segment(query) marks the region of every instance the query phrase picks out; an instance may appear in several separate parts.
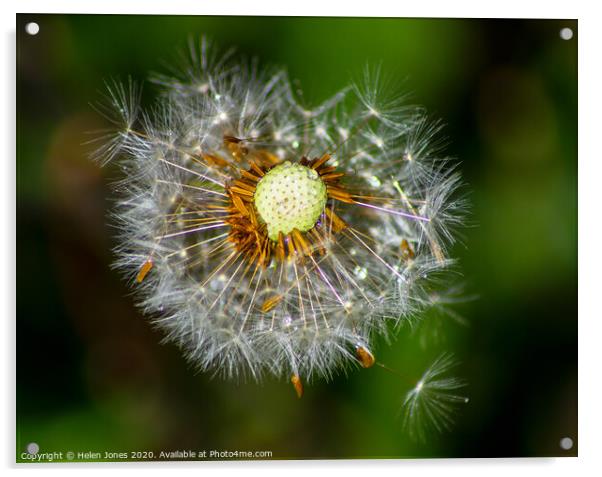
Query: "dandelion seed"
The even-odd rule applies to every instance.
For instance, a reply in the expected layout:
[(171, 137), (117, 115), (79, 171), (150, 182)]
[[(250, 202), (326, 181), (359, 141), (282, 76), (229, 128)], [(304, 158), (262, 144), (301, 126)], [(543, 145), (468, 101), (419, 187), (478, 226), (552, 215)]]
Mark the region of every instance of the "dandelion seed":
[(445, 376), (457, 364), (451, 354), (441, 354), (424, 373), (413, 388), (406, 394), (403, 404), (403, 425), (409, 432), (411, 436), (419, 440), (425, 440), (427, 434), (431, 431), (440, 432), (450, 429), (459, 404), (465, 404), (469, 402), (467, 397), (455, 393), (466, 386), (465, 382), (455, 377)]
[[(301, 104), (283, 71), (236, 61), (228, 54), (221, 56), (203, 39), (198, 49), (191, 45), (189, 64), (173, 77), (159, 75), (153, 79), (163, 90), (154, 109), (142, 112), (139, 107), (140, 91), (133, 83), (108, 83), (108, 108), (100, 108), (116, 128), (103, 134), (97, 156), (102, 163), (118, 159), (124, 176), (117, 186), (119, 196), (112, 217), (119, 230), (116, 267), (130, 279), (142, 309), (199, 369), (230, 377), (247, 376), (259, 380), (266, 372), (290, 381), (301, 397), (304, 383), (315, 377), (328, 378), (349, 363), (369, 368), (376, 360), (370, 349), (374, 337), (433, 306), (433, 287), (441, 288), (441, 272), (450, 267), (447, 245), (455, 240), (454, 227), (462, 223), (463, 203), (454, 197), (461, 181), (445, 161), (437, 161), (426, 144), (431, 134), (419, 109), (409, 106), (378, 82), (381, 73), (365, 75), (364, 82), (336, 93), (328, 101), (311, 108)], [(439, 379), (446, 360), (441, 360), (427, 373), (406, 400), (411, 424), (420, 413), (442, 425), (453, 398), (442, 395), (457, 383)], [(405, 150), (412, 150), (412, 161), (403, 160)]]
[(304, 392), (303, 385), (301, 379), (298, 375), (294, 374), (291, 378), (291, 383), (292, 383), (298, 398), (302, 397)]
[(361, 366), (365, 368), (370, 368), (375, 364), (375, 360), (374, 356), (368, 349), (361, 345), (358, 345), (356, 349), (356, 353), (360, 362)]

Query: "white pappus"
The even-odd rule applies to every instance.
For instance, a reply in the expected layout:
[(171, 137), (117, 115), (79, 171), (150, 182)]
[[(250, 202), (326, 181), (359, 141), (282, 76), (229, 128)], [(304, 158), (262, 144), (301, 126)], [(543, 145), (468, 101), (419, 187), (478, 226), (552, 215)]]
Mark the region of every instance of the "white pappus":
[(199, 47), (191, 46), (187, 66), (171, 75), (157, 75), (152, 80), (162, 89), (154, 107), (143, 112), (139, 106), (140, 90), (132, 83), (110, 82), (104, 112), (116, 127), (102, 137), (96, 156), (103, 164), (113, 160), (121, 167), (122, 180), (115, 185), (117, 202), (111, 216), (119, 231), (116, 268), (126, 275), (143, 310), (199, 369), (230, 377), (249, 376), (259, 380), (265, 372), (290, 379), (301, 396), (302, 382), (318, 376), (328, 378), (348, 365), (373, 366), (375, 359), (371, 349), (376, 335), (386, 335), (435, 304), (453, 260), (447, 253), (463, 220), (465, 202), (457, 193), (461, 179), (448, 159), (441, 156), (437, 136), (441, 126), (381, 83), (379, 70), (367, 70), (363, 79), (314, 109), (300, 104), (283, 69), (260, 68), (255, 61), (238, 61), (230, 54), (220, 55), (203, 39)]

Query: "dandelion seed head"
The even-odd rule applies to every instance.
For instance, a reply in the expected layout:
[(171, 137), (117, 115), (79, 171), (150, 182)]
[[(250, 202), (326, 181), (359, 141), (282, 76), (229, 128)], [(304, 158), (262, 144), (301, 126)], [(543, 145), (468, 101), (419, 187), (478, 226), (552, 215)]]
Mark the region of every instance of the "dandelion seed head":
[[(447, 159), (440, 158), (435, 137), (440, 128), (381, 80), (380, 70), (368, 70), (363, 79), (318, 105), (303, 105), (283, 70), (236, 58), (229, 52), (220, 54), (205, 40), (190, 46), (184, 65), (172, 75), (157, 75), (151, 79), (162, 89), (153, 108), (140, 110), (140, 89), (133, 81), (108, 83), (105, 105), (98, 108), (113, 126), (101, 135), (96, 156), (101, 163), (116, 161), (123, 177), (115, 186), (116, 205), (110, 217), (118, 230), (115, 267), (132, 283), (138, 304), (171, 342), (178, 344), (197, 369), (230, 377), (260, 379), (267, 373), (287, 379), (329, 378), (351, 364), (364, 366), (375, 361), (371, 349), (374, 339), (436, 305), (432, 287), (445, 288), (441, 275), (453, 264), (447, 249), (457, 238), (456, 230), (463, 222), (464, 202), (456, 197), (461, 180)], [(438, 395), (439, 376), (430, 372), (407, 401), (415, 411)]]

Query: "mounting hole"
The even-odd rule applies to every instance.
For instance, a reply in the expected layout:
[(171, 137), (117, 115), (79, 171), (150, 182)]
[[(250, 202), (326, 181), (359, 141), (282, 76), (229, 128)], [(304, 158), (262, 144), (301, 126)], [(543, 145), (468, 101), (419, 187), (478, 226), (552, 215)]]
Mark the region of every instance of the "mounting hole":
[(40, 29), (40, 28), (38, 24), (34, 22), (30, 22), (25, 25), (25, 31), (30, 35), (37, 35)]
[(560, 447), (564, 450), (570, 450), (573, 446), (573, 440), (569, 437), (565, 437), (560, 440)]
[(560, 38), (564, 40), (569, 40), (573, 38), (573, 31), (571, 28), (565, 27), (560, 30)]
[(34, 442), (32, 442), (28, 444), (26, 448), (28, 454), (33, 455), (37, 454), (39, 452), (39, 448), (40, 449), (38, 444)]

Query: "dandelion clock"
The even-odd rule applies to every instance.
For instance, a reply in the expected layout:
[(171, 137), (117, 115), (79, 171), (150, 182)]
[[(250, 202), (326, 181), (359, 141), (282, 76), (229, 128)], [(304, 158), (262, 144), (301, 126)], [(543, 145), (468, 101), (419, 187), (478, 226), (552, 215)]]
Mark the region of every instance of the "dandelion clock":
[[(313, 109), (300, 104), (285, 71), (222, 55), (205, 40), (190, 46), (188, 64), (173, 76), (155, 75), (152, 79), (163, 91), (152, 109), (140, 110), (140, 89), (132, 82), (110, 82), (101, 110), (117, 128), (103, 140), (95, 155), (101, 162), (118, 161), (123, 174), (115, 189), (118, 200), (111, 216), (119, 231), (116, 267), (127, 277), (144, 312), (199, 370), (231, 378), (248, 377), (258, 380), (267, 373), (290, 381), (301, 398), (304, 383), (314, 378), (327, 378), (352, 365), (368, 368), (376, 363), (373, 341), (416, 319), (429, 307), (442, 306), (445, 278), (454, 262), (447, 251), (464, 216), (465, 202), (457, 192), (461, 183), (452, 163), (438, 155), (439, 123), (430, 119), (420, 107), (413, 106), (381, 80), (381, 70), (367, 68), (362, 79)], [(447, 406), (434, 408), (435, 415), (447, 414)], [(423, 394), (414, 389), (407, 402)], [(415, 412), (408, 406), (410, 421)]]

